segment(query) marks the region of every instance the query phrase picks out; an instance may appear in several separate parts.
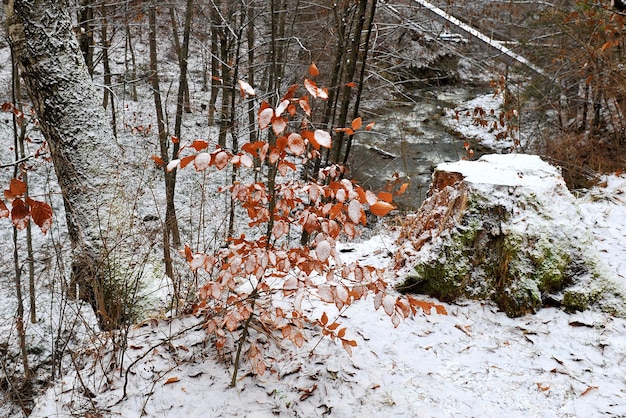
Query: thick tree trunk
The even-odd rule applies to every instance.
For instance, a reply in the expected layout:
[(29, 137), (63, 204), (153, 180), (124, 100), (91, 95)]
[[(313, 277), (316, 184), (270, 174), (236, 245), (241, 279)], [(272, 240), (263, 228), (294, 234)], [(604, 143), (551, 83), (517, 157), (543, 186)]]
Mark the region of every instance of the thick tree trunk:
[[(114, 139), (108, 117), (101, 106), (74, 34), (66, 2), (54, 0), (7, 0), (5, 4), (9, 35), (26, 87), (38, 116), (42, 131), (49, 144), (65, 205), (68, 228), (73, 250), (72, 282), (81, 285), (80, 295), (92, 304), (104, 328), (116, 327), (123, 321), (125, 307), (121, 303), (113, 287), (121, 273), (113, 266), (112, 259), (120, 255), (115, 249), (120, 247), (119, 243), (126, 235), (123, 223), (131, 217), (120, 177), (119, 150)], [(115, 264), (121, 264), (118, 257)]]

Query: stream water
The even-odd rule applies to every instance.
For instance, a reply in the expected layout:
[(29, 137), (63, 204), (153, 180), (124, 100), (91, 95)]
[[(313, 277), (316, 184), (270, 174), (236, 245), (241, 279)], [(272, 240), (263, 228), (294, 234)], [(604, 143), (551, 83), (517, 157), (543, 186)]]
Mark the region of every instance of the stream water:
[(457, 161), (467, 155), (463, 146), (464, 140), (452, 134), (441, 122), (441, 116), (448, 110), (489, 90), (485, 88), (476, 88), (464, 86), (446, 86), (436, 88), (422, 89), (415, 93), (414, 102), (398, 103), (383, 109), (376, 109), (381, 115), (375, 120), (376, 126), (370, 131), (363, 131), (354, 136), (349, 165), (351, 176), (360, 184), (373, 191), (381, 191), (397, 172), (402, 182), (409, 182), (409, 186), (405, 194), (393, 200), (404, 210), (418, 209), (426, 196), (434, 168), (441, 162)]

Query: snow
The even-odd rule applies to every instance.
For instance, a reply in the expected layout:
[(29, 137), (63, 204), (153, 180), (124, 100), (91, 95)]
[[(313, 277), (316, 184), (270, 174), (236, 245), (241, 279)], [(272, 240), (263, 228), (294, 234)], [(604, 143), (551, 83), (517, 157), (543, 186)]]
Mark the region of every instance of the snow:
[[(61, 340), (78, 352), (74, 364), (62, 363), (63, 374), (38, 400), (31, 417), (61, 417), (86, 416), (88, 412), (100, 412), (105, 417), (267, 417), (362, 416), (395, 417), (593, 417), (626, 415), (626, 378), (623, 372), (626, 356), (626, 320), (595, 311), (570, 314), (554, 308), (544, 308), (535, 315), (511, 319), (490, 304), (471, 301), (446, 306), (449, 315), (416, 315), (395, 328), (382, 309), (374, 310), (372, 299), (356, 302), (338, 318), (348, 328), (347, 337), (358, 341), (351, 358), (336, 342), (319, 339), (311, 329), (301, 349), (283, 340), (277, 348), (267, 336), (254, 331), (254, 339), (267, 346), (266, 355), (272, 371), (258, 377), (245, 374), (251, 364), (244, 363), (236, 388), (230, 388), (232, 366), (214, 351), (199, 318), (190, 315), (172, 318), (159, 312), (128, 331), (123, 365), (115, 366), (114, 359), (120, 357), (110, 340), (88, 330), (96, 321), (86, 305), (54, 298), (69, 266), (61, 262), (41, 272), (37, 283), (40, 324), (28, 325), (29, 345), (50, 351), (58, 329), (64, 330)], [(626, 177), (608, 176), (605, 187), (599, 187), (577, 199), (583, 221), (593, 233), (594, 244), (605, 266), (623, 282), (626, 270)], [(183, 237), (201, 236), (208, 241), (218, 240), (229, 201), (217, 194), (220, 179), (204, 177), (191, 168), (179, 171), (179, 212)], [(144, 131), (152, 123), (151, 104), (127, 102), (122, 107), (122, 120), (138, 130), (136, 135), (125, 134), (125, 155), (146, 172), (132, 180), (143, 186), (137, 197), (137, 220), (158, 214), (157, 204), (162, 202), (162, 173), (146, 168), (157, 149), (155, 138)], [(354, 260), (384, 268), (390, 264), (396, 249), (394, 227), (388, 224), (368, 240), (338, 243), (338, 251), (344, 261)], [(63, 223), (62, 205), (56, 184), (46, 183), (51, 167), (31, 177), (36, 185), (47, 184), (38, 194), (54, 191), (55, 223), (46, 237), (37, 234), (38, 258), (41, 264), (69, 251)], [(495, 173), (488, 161), (477, 171), (462, 162), (456, 163), (474, 182), (489, 180), (503, 185), (526, 183), (540, 190), (543, 173), (535, 157), (505, 156), (517, 164), (521, 160), (536, 175), (518, 178), (513, 170)], [(13, 345), (15, 300), (10, 283), (0, 286), (1, 331)], [(142, 291), (166, 297), (167, 281), (160, 270), (161, 253), (155, 253), (144, 268), (150, 281)], [(473, 128), (478, 137), (511, 148), (512, 142), (495, 141), (495, 134), (476, 126), (460, 112), (459, 120), (449, 116), (450, 123), (469, 137)], [(10, 258), (11, 247), (9, 230), (4, 222), (0, 226), (0, 248), (5, 256), (0, 264), (1, 277), (12, 277)], [(488, 95), (467, 104), (467, 108), (501, 109), (502, 98)], [(185, 140), (209, 136), (189, 122)], [(333, 321), (339, 313), (318, 304), (308, 308), (319, 315), (326, 310)], [(3, 357), (3, 364), (18, 369), (17, 360)], [(146, 236), (146, 242), (157, 242), (160, 234), (155, 226), (152, 237)], [(0, 125), (5, 138), (11, 138), (8, 122)], [(558, 209), (561, 197), (554, 195), (554, 205)], [(10, 62), (4, 48), (1, 62)], [(6, 64), (0, 80), (6, 84)], [(1, 185), (10, 175), (4, 170)], [(81, 349), (80, 340), (91, 341)], [(71, 317), (65, 311), (81, 311)], [(135, 49), (145, 49), (140, 42)]]
[(561, 176), (557, 168), (546, 163), (538, 156), (525, 154), (504, 154), (500, 155), (486, 155), (475, 161), (468, 161), (464, 160), (452, 163), (445, 163), (437, 165), (437, 170), (462, 173), (466, 181), (471, 183), (509, 186), (521, 186), (530, 188), (534, 190), (542, 190), (553, 186), (555, 176)]
[[(555, 308), (543, 308), (537, 314), (511, 319), (490, 304), (470, 301), (446, 306), (449, 315), (415, 315), (395, 329), (382, 309), (374, 311), (372, 299), (354, 304), (338, 318), (358, 344), (350, 358), (336, 343), (309, 335), (303, 347), (299, 349), (287, 342), (281, 342), (282, 350), (266, 343), (271, 372), (257, 378), (243, 372), (251, 366), (245, 363), (236, 388), (229, 388), (231, 368), (219, 361), (198, 319), (192, 316), (151, 320), (131, 331), (123, 369), (107, 385), (93, 386), (94, 398), (88, 401), (68, 387), (80, 388), (74, 371), (68, 374), (41, 398), (32, 417), (68, 417), (82, 406), (89, 409), (92, 402), (109, 416), (160, 417), (210, 416), (214, 417), (331, 416), (428, 417), (472, 416), (593, 417), (626, 415), (626, 381), (623, 370), (626, 353), (626, 320), (595, 311), (570, 314)], [(623, 281), (625, 273), (626, 203), (623, 198), (626, 177), (609, 176), (606, 187), (595, 189), (578, 200), (585, 224), (592, 229), (601, 258)], [(390, 229), (361, 242), (339, 243), (338, 248), (343, 261), (357, 261), (382, 267), (387, 266), (395, 250), (394, 230)], [(102, 376), (97, 367), (103, 359), (94, 355), (84, 358), (83, 381), (98, 382)], [(510, 156), (506, 158), (527, 163), (529, 169), (539, 166), (535, 157)], [(313, 312), (328, 311), (332, 321), (333, 313), (320, 306), (311, 306)], [(127, 396), (123, 397), (126, 372), (128, 376)], [(267, 337), (257, 333), (255, 339), (267, 342)], [(558, 195), (553, 204), (559, 205)]]

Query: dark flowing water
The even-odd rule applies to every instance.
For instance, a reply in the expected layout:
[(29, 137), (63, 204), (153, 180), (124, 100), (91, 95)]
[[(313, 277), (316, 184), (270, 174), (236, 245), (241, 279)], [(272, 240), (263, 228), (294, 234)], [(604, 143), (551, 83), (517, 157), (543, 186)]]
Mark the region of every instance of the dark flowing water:
[(354, 137), (349, 165), (351, 176), (360, 184), (373, 191), (383, 190), (395, 172), (399, 174), (402, 181), (410, 184), (405, 194), (396, 199), (396, 203), (403, 209), (417, 209), (425, 197), (429, 187), (433, 170), (441, 162), (457, 161), (467, 155), (463, 146), (464, 141), (446, 130), (440, 119), (447, 109), (452, 109), (462, 102), (473, 98), (486, 91), (466, 87), (451, 86), (434, 89), (426, 89), (418, 91), (414, 102), (377, 110), (382, 115), (376, 119), (374, 130), (360, 132)]

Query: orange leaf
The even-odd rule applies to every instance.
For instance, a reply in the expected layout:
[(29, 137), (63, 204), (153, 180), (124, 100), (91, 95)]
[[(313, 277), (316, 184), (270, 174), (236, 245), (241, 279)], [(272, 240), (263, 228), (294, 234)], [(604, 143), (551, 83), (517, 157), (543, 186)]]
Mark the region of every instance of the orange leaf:
[(165, 381), (164, 385), (171, 384), (179, 381), (180, 379), (177, 377), (170, 377)]
[(31, 209), (30, 213), (33, 220), (40, 228), (43, 233), (46, 234), (52, 224), (53, 212), (51, 206), (45, 202), (37, 201), (27, 198), (27, 202)]
[(328, 318), (326, 312), (324, 312), (320, 320), (320, 322), (324, 327), (328, 322)]
[(180, 168), (183, 169), (191, 162), (195, 160), (196, 156), (195, 155), (191, 155), (189, 156), (183, 157), (180, 161)]
[(9, 215), (9, 211), (5, 203), (1, 200), (0, 201), (0, 218), (8, 217)]
[(393, 195), (391, 193), (383, 191), (382, 191), (378, 193), (378, 198), (383, 201), (389, 203), (391, 203), (393, 199)]
[(366, 127), (367, 132), (368, 131), (372, 129), (375, 125), (375, 122), (373, 121), (369, 123), (368, 123)]
[(396, 194), (399, 196), (405, 193), (409, 185), (409, 183), (403, 183), (399, 189)]
[(171, 139), (172, 143), (176, 144), (180, 143), (180, 139), (179, 138), (175, 136), (171, 136)]
[(208, 148), (209, 144), (208, 141), (204, 140), (196, 139), (198, 140), (194, 140), (190, 146), (191, 147), (195, 149), (195, 150), (199, 152), (203, 150), (204, 149)]
[(12, 202), (11, 217), (12, 221), (14, 225), (17, 229), (25, 229), (29, 221), (29, 209), (25, 202), (19, 198), (17, 198)]
[(15, 178), (11, 178), (9, 189), (13, 195), (17, 197), (21, 196), (25, 193), (27, 188), (25, 183), (22, 181)]
[(165, 163), (161, 157), (154, 155), (152, 155), (151, 158), (159, 168), (162, 168), (165, 164)]
[(383, 216), (387, 215), (390, 211), (394, 209), (393, 205), (387, 202), (382, 201), (378, 201), (373, 205), (370, 206), (370, 212), (375, 215), (378, 216)]
[(319, 70), (316, 65), (315, 63), (311, 63), (309, 67), (309, 74), (313, 77), (315, 77), (319, 75)]
[(345, 84), (347, 85), (345, 86), (352, 88), (356, 86), (357, 85), (353, 82), (349, 82)]
[(185, 244), (184, 253), (187, 262), (191, 262), (193, 259), (193, 255), (191, 250), (189, 246)]
[(358, 130), (362, 125), (362, 119), (361, 117), (357, 117), (352, 121), (351, 126), (353, 130)]

